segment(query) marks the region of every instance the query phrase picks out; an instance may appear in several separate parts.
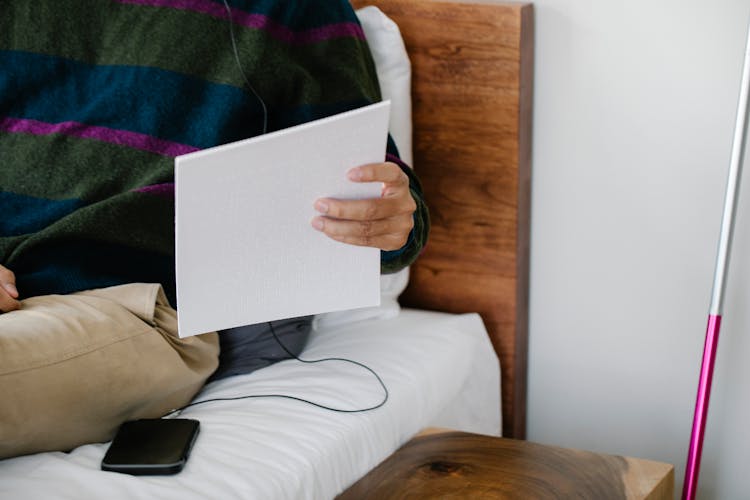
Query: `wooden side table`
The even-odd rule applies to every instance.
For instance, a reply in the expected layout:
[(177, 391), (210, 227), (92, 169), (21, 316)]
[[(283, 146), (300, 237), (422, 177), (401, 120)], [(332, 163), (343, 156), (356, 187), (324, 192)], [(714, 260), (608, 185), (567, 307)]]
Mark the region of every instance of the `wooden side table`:
[(408, 442), (382, 463), (340, 495), (338, 500), (383, 499), (549, 499), (566, 498), (606, 500), (627, 499), (673, 500), (674, 470), (672, 465), (653, 461), (547, 446), (528, 442), (453, 431), (424, 432)]

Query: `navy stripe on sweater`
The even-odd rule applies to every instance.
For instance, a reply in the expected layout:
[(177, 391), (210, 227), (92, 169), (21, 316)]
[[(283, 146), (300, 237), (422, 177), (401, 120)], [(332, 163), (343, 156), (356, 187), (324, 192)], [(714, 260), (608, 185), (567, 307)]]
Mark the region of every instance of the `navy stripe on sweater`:
[(154, 68), (127, 66), (95, 66), (56, 57), (16, 51), (0, 51), (0, 92), (4, 97), (0, 115), (51, 123), (75, 122), (134, 132), (200, 148), (205, 148), (252, 136), (260, 132), (258, 125), (262, 120), (260, 104), (254, 97), (233, 86), (208, 82), (173, 72)]
[(15, 236), (37, 232), (58, 220), (73, 212), (84, 205), (83, 201), (75, 199), (63, 200), (53, 200), (0, 191), (0, 207), (2, 207), (2, 216), (0, 216), (0, 237)]

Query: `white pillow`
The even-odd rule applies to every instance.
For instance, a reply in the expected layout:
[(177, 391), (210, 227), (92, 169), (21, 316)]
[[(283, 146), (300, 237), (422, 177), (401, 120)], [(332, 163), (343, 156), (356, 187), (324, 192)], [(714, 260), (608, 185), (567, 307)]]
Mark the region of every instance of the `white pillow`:
[[(389, 125), (389, 131), (399, 150), (401, 160), (412, 166), (411, 74), (411, 65), (398, 26), (379, 9), (373, 5), (355, 11), (363, 28), (374, 60), (383, 100), (391, 99), (391, 113)], [(380, 306), (327, 313), (315, 316), (313, 324), (314, 329), (331, 328), (353, 322), (377, 318), (385, 319), (397, 316), (400, 310), (397, 298), (408, 285), (409, 273), (408, 268), (396, 273), (380, 276), (381, 300)]]
[(412, 129), (411, 106), (411, 66), (401, 34), (397, 25), (378, 8), (374, 6), (368, 6), (355, 11), (361, 23), (375, 63), (377, 75), (383, 99), (392, 101), (389, 131), (397, 145), (402, 161), (412, 166)]

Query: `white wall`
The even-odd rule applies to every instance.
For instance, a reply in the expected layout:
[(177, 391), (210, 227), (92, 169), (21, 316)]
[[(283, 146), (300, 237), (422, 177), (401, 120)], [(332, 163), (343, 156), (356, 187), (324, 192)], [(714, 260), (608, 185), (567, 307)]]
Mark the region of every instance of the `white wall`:
[[(676, 493), (681, 490), (701, 358), (750, 3), (739, 0), (537, 0), (532, 206), (530, 356), (528, 438), (534, 441), (659, 460), (676, 464)], [(750, 460), (750, 299), (750, 171), (744, 177), (701, 473), (699, 498), (750, 499), (748, 480)]]

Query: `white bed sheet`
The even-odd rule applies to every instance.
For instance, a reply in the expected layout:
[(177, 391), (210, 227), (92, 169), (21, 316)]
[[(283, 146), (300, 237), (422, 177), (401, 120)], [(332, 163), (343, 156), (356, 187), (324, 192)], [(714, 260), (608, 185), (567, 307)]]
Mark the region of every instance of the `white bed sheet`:
[[(455, 315), (406, 309), (397, 318), (369, 321), (314, 333), (302, 358), (347, 357), (369, 365), (381, 376), (391, 394), (385, 407), (361, 414), (335, 413), (290, 400), (270, 398), (208, 403), (184, 410), (182, 417), (200, 419), (202, 429), (184, 471), (176, 476), (137, 477), (100, 471), (99, 466), (108, 444), (82, 446), (69, 453), (46, 453), (0, 461), (0, 498), (71, 499), (105, 498), (110, 499), (327, 499), (335, 496), (383, 460), (424, 427), (437, 426), (494, 435), (500, 434), (499, 364), (478, 314)], [(335, 361), (308, 366), (292, 359), (249, 374), (211, 383), (196, 399), (270, 393), (289, 394), (339, 408), (369, 407), (381, 400), (382, 389), (374, 378), (361, 368)]]

